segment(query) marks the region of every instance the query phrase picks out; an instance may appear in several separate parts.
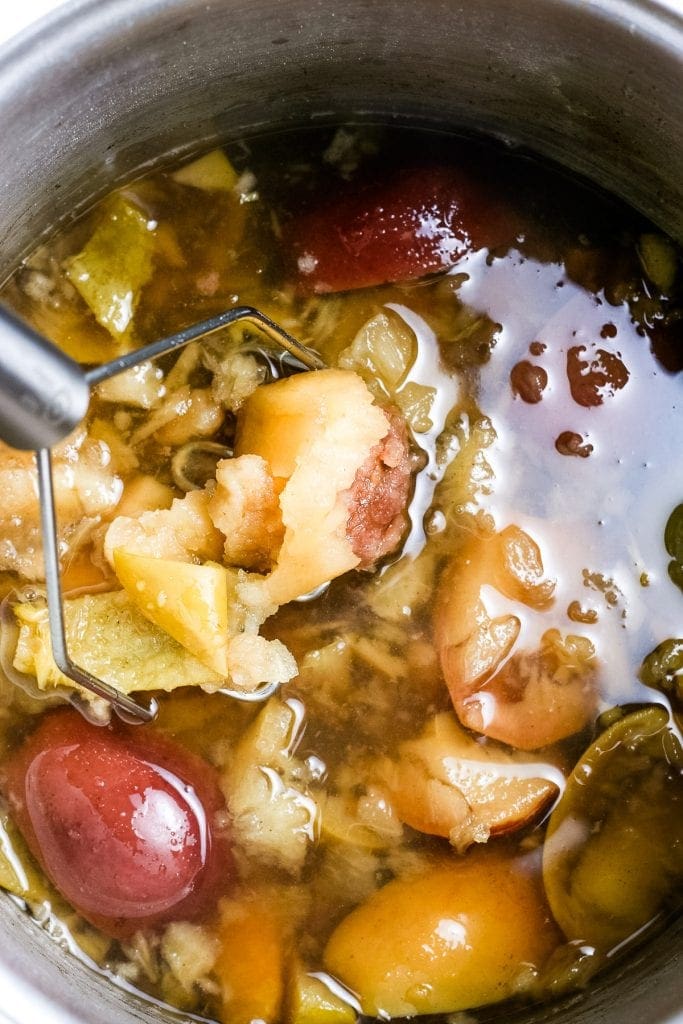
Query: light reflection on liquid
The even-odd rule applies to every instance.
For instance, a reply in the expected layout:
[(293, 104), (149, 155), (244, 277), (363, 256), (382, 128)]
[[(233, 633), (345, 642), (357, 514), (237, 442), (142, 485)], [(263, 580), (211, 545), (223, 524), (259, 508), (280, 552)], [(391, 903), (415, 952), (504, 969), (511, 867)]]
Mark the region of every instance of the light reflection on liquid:
[(417, 440), (426, 457), (426, 463), (420, 475), (420, 484), (416, 488), (409, 510), (411, 527), (403, 548), (403, 554), (409, 557), (416, 556), (425, 544), (424, 517), (432, 502), (435, 488), (442, 474), (436, 462), (436, 441), (444, 429), (450, 411), (457, 401), (461, 390), (458, 379), (442, 367), (436, 335), (423, 318), (403, 305), (391, 303), (386, 306), (403, 319), (415, 334), (417, 341), (417, 356), (406, 377), (401, 390), (412, 384), (434, 390), (430, 411), (431, 426), (429, 430), (418, 435)]
[[(498, 438), (485, 454), (496, 476), (492, 493), (485, 503), (500, 530), (513, 521), (531, 534), (541, 547), (546, 574), (558, 580), (552, 610), (539, 613), (491, 594), (491, 615), (513, 611), (523, 623), (517, 649), (534, 649), (544, 631), (552, 627), (590, 637), (605, 668), (601, 681), (606, 705), (652, 696), (634, 678), (643, 657), (664, 638), (680, 634), (682, 597), (668, 579), (663, 533), (669, 512), (681, 499), (683, 486), (674, 468), (683, 444), (680, 380), (662, 369), (651, 354), (647, 339), (638, 335), (626, 304), (613, 306), (569, 280), (560, 266), (523, 258), (515, 251), (487, 263), (486, 251), (463, 258), (457, 267), (460, 300), (503, 326), (489, 363), (481, 369), (479, 406), (493, 423)], [(621, 356), (630, 374), (627, 385), (596, 407), (585, 408), (572, 401), (566, 370), (567, 350), (578, 345), (596, 345)], [(548, 385), (539, 404), (527, 404), (512, 393), (509, 374), (519, 359), (528, 359), (548, 371)], [(595, 449), (589, 458), (564, 457), (555, 448), (555, 439), (565, 430), (577, 431)], [(584, 578), (584, 569), (613, 582), (618, 592), (613, 604)], [(599, 614), (596, 624), (573, 622), (566, 612), (572, 601)], [(529, 355), (529, 346), (538, 340), (546, 346), (542, 354)], [(600, 336), (605, 324), (610, 324), (611, 337)], [(642, 573), (647, 573), (650, 586), (641, 585)]]

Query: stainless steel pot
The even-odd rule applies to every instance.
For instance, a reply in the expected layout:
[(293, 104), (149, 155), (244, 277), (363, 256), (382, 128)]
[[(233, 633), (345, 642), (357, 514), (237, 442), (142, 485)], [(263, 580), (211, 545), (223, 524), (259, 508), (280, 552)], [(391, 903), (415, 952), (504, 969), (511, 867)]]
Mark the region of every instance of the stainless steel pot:
[[(0, 136), (3, 144), (0, 177), (0, 277), (5, 276), (43, 233), (100, 193), (162, 154), (261, 129), (355, 116), (477, 128), (530, 146), (622, 196), (683, 242), (683, 4), (678, 0), (331, 0), (75, 0), (0, 52)], [(0, 1011), (17, 1024), (113, 1024), (181, 1019), (115, 988), (66, 954), (37, 929), (9, 899), (0, 900)], [(680, 951), (682, 928), (675, 926), (589, 990), (541, 1013), (521, 1012), (515, 1020), (565, 1024), (683, 1024)], [(493, 1010), (480, 1019), (513, 1021)]]

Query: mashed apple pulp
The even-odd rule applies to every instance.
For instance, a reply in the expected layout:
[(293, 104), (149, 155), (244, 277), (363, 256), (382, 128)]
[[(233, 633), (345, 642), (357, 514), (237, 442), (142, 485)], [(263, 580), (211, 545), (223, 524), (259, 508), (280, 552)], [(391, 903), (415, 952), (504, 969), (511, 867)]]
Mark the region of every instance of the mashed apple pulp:
[[(13, 778), (6, 785), (0, 880), (47, 927), (112, 975), (182, 1009), (234, 1024), (257, 1019), (305, 1024), (464, 1010), (506, 999), (539, 1000), (587, 983), (611, 953), (671, 913), (683, 873), (677, 647), (681, 599), (664, 541), (665, 525), (682, 495), (672, 468), (683, 441), (680, 412), (681, 257), (669, 241), (634, 215), (520, 155), (438, 135), (368, 128), (255, 140), (130, 184), (43, 245), (9, 281), (3, 300), (82, 363), (102, 361), (237, 304), (255, 305), (320, 353), (329, 369), (308, 375), (239, 326), (98, 388), (85, 427), (55, 453), (69, 638), (75, 659), (127, 691), (159, 695), (158, 732), (212, 767), (225, 806), (208, 797), (216, 833), (231, 850), (200, 909), (133, 925), (74, 911), (35, 865)], [(2, 745), (8, 766), (26, 757), (22, 744), (70, 691), (49, 658), (31, 457), (3, 448), (0, 559), (5, 603), (2, 658), (8, 681), (3, 688)], [(219, 690), (252, 692), (265, 682), (281, 688), (263, 704), (243, 703)], [(106, 720), (106, 708), (82, 694), (75, 700), (96, 722)]]

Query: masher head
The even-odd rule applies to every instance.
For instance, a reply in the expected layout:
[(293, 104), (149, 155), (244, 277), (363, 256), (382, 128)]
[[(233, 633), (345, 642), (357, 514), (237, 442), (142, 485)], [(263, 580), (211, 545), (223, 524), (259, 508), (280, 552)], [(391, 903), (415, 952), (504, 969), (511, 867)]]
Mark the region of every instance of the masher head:
[[(233, 308), (139, 349), (86, 371), (14, 317), (0, 309), (0, 327), (10, 336), (0, 351), (0, 393), (4, 400), (0, 405), (0, 436), (14, 447), (35, 450), (36, 454), (49, 626), (53, 657), (59, 670), (75, 683), (109, 702), (119, 716), (130, 722), (147, 722), (154, 718), (157, 709), (155, 700), (145, 705), (93, 675), (72, 660), (67, 647), (59, 555), (57, 513), (53, 485), (51, 447), (69, 435), (86, 414), (92, 387), (145, 362), (157, 358), (225, 328), (241, 323), (254, 327), (272, 343), (287, 353), (301, 370), (314, 370), (324, 368), (321, 358), (260, 311), (251, 307), (242, 306)], [(253, 701), (266, 700), (277, 688), (277, 684), (267, 684), (248, 694), (227, 689), (221, 691), (242, 700)]]

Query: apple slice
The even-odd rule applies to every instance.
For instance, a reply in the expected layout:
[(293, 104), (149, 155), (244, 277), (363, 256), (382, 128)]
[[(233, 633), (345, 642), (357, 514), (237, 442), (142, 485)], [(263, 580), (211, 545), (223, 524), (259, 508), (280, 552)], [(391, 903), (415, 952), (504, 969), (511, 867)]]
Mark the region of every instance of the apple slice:
[(401, 743), (397, 762), (383, 761), (381, 772), (390, 792), (394, 809), (401, 820), (418, 831), (447, 838), (460, 851), (474, 843), (485, 843), (490, 836), (506, 834), (526, 826), (542, 813), (564, 785), (564, 776), (555, 766), (529, 758), (487, 741), (475, 740), (460, 726), (452, 713), (445, 712), (433, 717), (419, 738)]
[[(545, 577), (540, 549), (531, 536), (513, 524), (496, 534), (472, 538), (445, 569), (439, 587), (434, 618), (435, 638), (443, 675), (460, 722), (468, 728), (521, 750), (534, 751), (578, 732), (590, 722), (597, 709), (595, 649), (589, 638), (574, 634), (562, 635), (557, 628), (547, 628), (534, 649), (527, 649), (521, 629), (521, 614), (537, 623), (552, 603), (556, 581)], [(509, 602), (509, 611), (493, 619), (488, 612), (486, 588), (493, 588)]]
[(115, 571), (129, 598), (149, 620), (162, 629), (188, 650), (202, 663), (224, 677), (228, 676), (228, 656), (229, 638), (237, 632), (236, 628), (229, 629), (228, 572), (224, 567), (212, 564), (199, 565), (139, 555), (122, 549), (116, 549), (113, 554)]
[(329, 369), (291, 377), (258, 389), (245, 403), (240, 413), (235, 454), (260, 456), (265, 461), (279, 491), (279, 499), (284, 535), (275, 566), (263, 583), (273, 603), (281, 605), (300, 596), (358, 566), (361, 560), (347, 534), (349, 516), (348, 495), (357, 474), (391, 428), (385, 412), (374, 404), (372, 396), (362, 379), (352, 371)]
[(214, 968), (221, 991), (223, 1013), (221, 1019), (236, 1024), (250, 1024), (257, 1019), (270, 1024), (279, 1019), (284, 990), (285, 954), (287, 945), (283, 927), (276, 910), (264, 899), (222, 900), (219, 906), (219, 935), (221, 950)]

